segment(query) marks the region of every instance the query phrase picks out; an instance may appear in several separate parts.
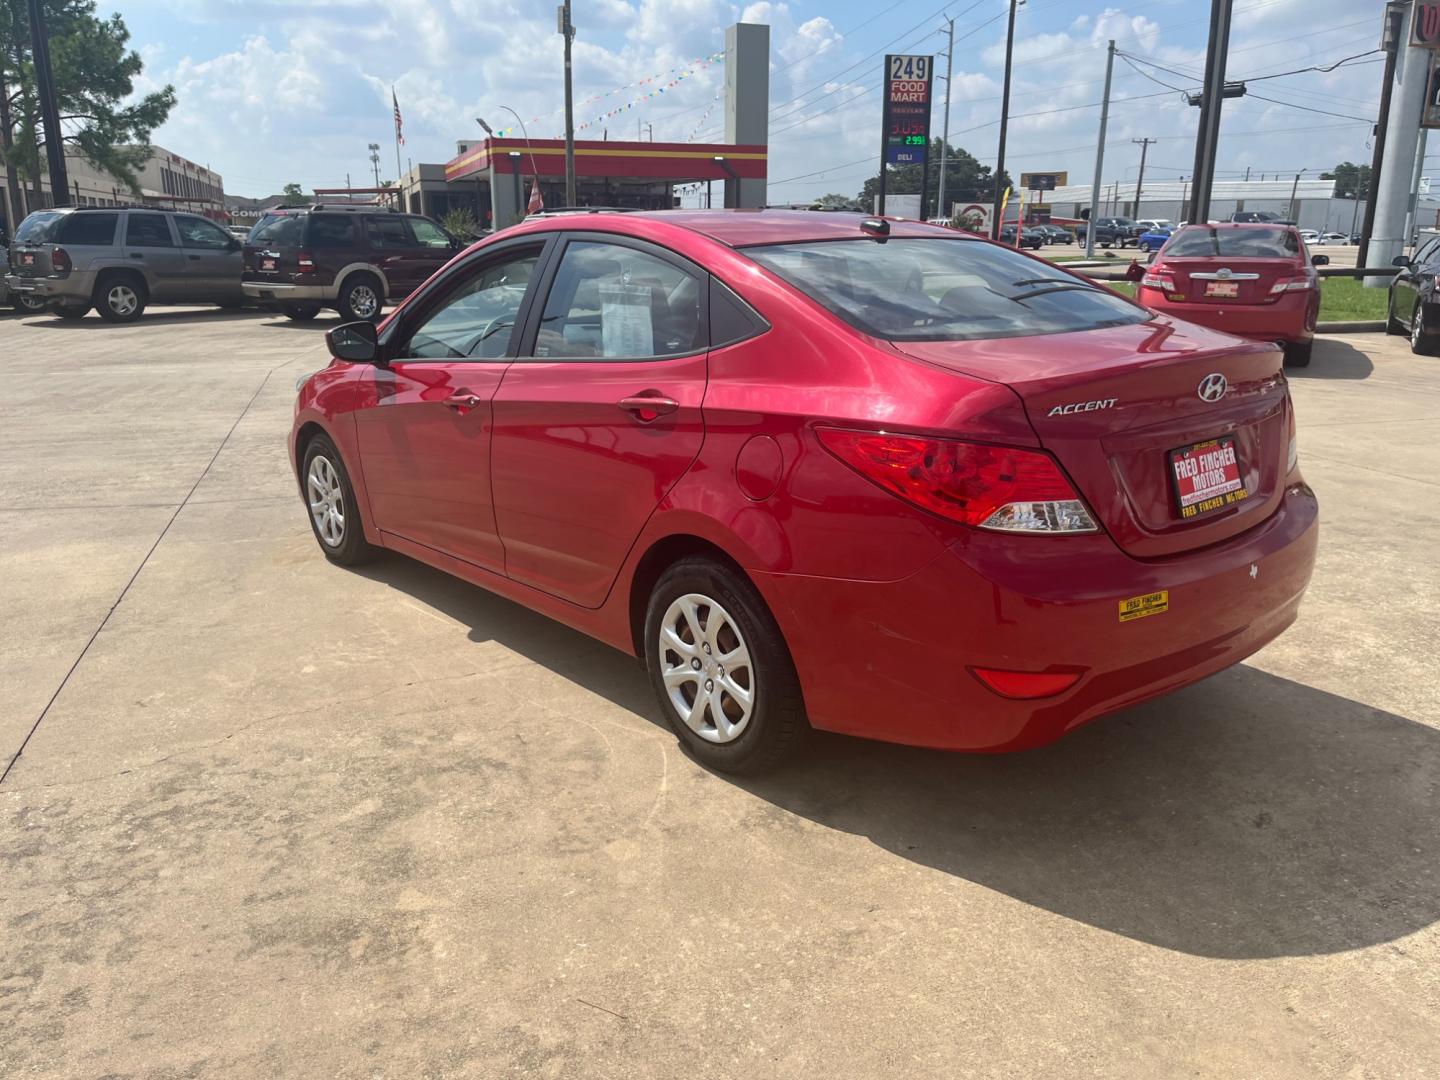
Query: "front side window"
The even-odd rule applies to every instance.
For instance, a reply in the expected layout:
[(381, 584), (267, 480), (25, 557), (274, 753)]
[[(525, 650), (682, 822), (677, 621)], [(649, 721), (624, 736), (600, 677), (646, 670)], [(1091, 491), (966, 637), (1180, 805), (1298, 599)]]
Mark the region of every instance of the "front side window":
[(507, 354), (517, 318), (541, 250), (537, 247), (517, 252), (497, 263), (490, 264), (457, 286), (411, 335), (399, 359), (498, 359)]
[(369, 220), (369, 230), (372, 248), (381, 249), (397, 249), (413, 247), (413, 242), (404, 220), (398, 217), (380, 217)]
[(1187, 227), (1174, 234), (1164, 250), (1166, 257), (1278, 258), (1293, 259), (1300, 253), (1300, 241), (1297, 233), (1287, 228), (1254, 227), (1238, 228), (1223, 228), (1197, 225)]
[(355, 246), (355, 231), (356, 221), (354, 217), (337, 214), (312, 214), (309, 219), (307, 241), (307, 246), (318, 249), (347, 249)]
[(894, 239), (882, 244), (866, 239), (745, 247), (742, 252), (866, 334), (895, 341), (939, 341), (1016, 337), (1077, 331), (1141, 323), (1151, 316), (1108, 290), (1046, 266), (1003, 246), (958, 238)]
[(568, 243), (548, 296), (534, 350), (538, 358), (644, 358), (679, 355), (701, 347), (700, 282), (693, 275), (654, 255), (623, 246), (600, 242), (579, 241)]
[(131, 246), (146, 247), (175, 247), (166, 218), (158, 214), (131, 213), (128, 218), (126, 237), (126, 243)]
[(175, 219), (182, 247), (215, 250), (230, 250), (232, 239), (229, 234), (211, 222), (195, 216), (181, 215)]
[(439, 227), (427, 219), (418, 217), (409, 219), (410, 225), (416, 240), (421, 247), (450, 249), (451, 243), (449, 236)]
[(114, 244), (119, 215), (115, 213), (75, 213), (66, 216), (54, 231), (55, 242), (75, 246), (106, 246)]

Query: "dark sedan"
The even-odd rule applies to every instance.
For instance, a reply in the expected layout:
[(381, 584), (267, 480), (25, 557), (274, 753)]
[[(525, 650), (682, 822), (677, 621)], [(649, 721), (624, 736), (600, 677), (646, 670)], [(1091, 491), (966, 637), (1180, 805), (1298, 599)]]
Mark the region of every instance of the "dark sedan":
[(1436, 282), (1440, 272), (1440, 237), (1425, 242), (1411, 256), (1397, 255), (1393, 261), (1400, 271), (1389, 285), (1387, 333), (1409, 335), (1412, 352), (1421, 355), (1435, 355), (1440, 352), (1440, 311), (1436, 309), (1440, 302), (1436, 294)]

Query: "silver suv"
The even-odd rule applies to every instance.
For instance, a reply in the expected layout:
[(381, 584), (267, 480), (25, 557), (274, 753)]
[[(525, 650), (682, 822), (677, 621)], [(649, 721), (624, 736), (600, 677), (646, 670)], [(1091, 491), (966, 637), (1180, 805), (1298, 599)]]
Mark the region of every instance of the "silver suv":
[(147, 303), (217, 303), (224, 307), (239, 307), (245, 302), (241, 288), (242, 244), (218, 225), (196, 214), (137, 208), (64, 208), (37, 211), (24, 218), (12, 240), (6, 285), (12, 293), (42, 302), (59, 318), (80, 319), (93, 307), (109, 322), (129, 322), (139, 318)]

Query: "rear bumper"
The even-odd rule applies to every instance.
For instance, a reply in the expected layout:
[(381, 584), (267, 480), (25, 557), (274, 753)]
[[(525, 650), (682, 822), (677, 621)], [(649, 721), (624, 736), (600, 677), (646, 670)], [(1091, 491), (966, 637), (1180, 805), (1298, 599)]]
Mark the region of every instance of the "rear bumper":
[(1148, 308), (1188, 322), (1253, 340), (1303, 342), (1313, 337), (1319, 300), (1313, 291), (1285, 294), (1273, 304), (1228, 304), (1193, 302), (1171, 302), (1158, 290), (1140, 289), (1136, 299)]
[[(860, 736), (951, 750), (996, 751), (1042, 746), (1091, 719), (1187, 685), (1240, 661), (1278, 636), (1294, 619), (1314, 565), (1319, 511), (1312, 491), (1298, 480), (1288, 487), (1280, 508), (1265, 523), (1226, 543), (1173, 558), (1143, 561), (1126, 556), (1107, 536), (1052, 538), (970, 534), (910, 578), (892, 582), (863, 582), (774, 574), (755, 574), (780, 623), (798, 670), (808, 711), (815, 727)], [(969, 671), (970, 666), (1019, 671), (1081, 671), (1080, 679), (1063, 694), (1038, 700), (1005, 699), (987, 688)], [(1169, 610), (1127, 622), (1118, 620), (1121, 601), (1167, 589)]]
[(11, 274), (5, 276), (5, 285), (11, 293), (23, 294), (50, 302), (67, 303), (89, 303), (92, 297), (96, 274), (91, 271), (76, 270), (63, 278), (41, 277), (27, 277)]
[(254, 282), (244, 281), (241, 286), (243, 292), (246, 297), (262, 303), (274, 303), (278, 304), (308, 302), (328, 302), (334, 299), (333, 288), (321, 285), (300, 285), (287, 283)]

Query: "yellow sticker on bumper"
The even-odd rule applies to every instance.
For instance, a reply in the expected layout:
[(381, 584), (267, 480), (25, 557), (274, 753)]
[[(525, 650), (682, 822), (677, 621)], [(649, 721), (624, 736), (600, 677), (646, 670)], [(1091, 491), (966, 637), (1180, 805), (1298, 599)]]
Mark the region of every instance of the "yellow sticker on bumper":
[(1118, 606), (1119, 621), (1125, 622), (1168, 611), (1168, 589), (1119, 601)]

